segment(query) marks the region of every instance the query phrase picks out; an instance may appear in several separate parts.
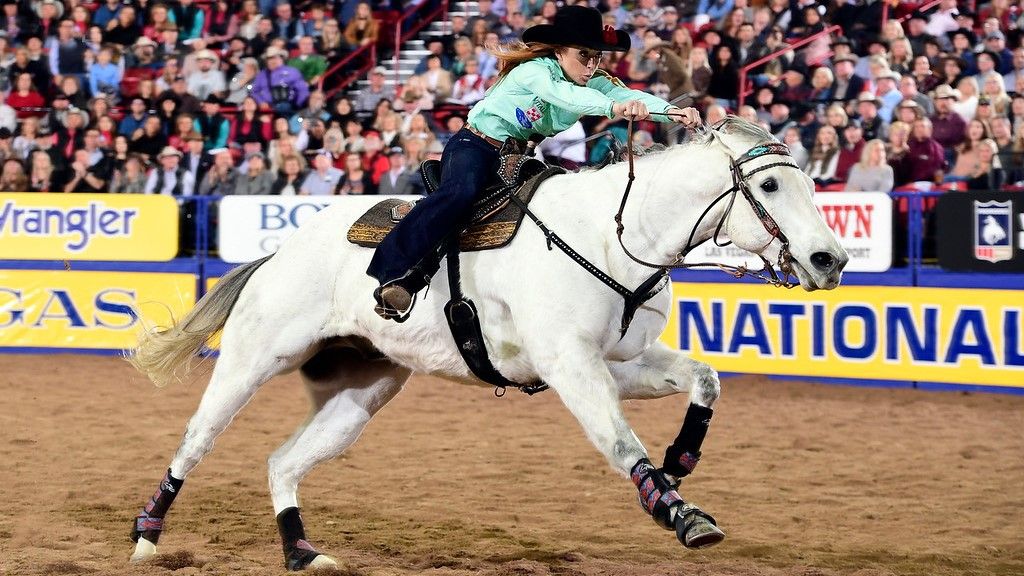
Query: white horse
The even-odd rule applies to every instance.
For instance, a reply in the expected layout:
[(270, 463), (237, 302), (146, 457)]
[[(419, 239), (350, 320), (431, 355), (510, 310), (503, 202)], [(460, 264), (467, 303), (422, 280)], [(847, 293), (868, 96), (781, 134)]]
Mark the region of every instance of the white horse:
[[(154, 556), (164, 517), (183, 482), (254, 393), (273, 377), (299, 368), (313, 403), (308, 420), (269, 459), (269, 485), (289, 570), (334, 565), (307, 542), (298, 507), (297, 485), (314, 467), (345, 452), (375, 413), (399, 392), (412, 371), (479, 385), (453, 343), (442, 310), (450, 290), (443, 268), (406, 323), (385, 322), (374, 311), (374, 281), (364, 273), (373, 251), (346, 242), (347, 228), (378, 199), (353, 197), (352, 201), (326, 209), (301, 228), (272, 256), (237, 268), (223, 278), (175, 327), (145, 334), (130, 361), (159, 385), (182, 377), (210, 336), (223, 328), (220, 354), (208, 385), (162, 483), (133, 526), (134, 561)], [(633, 477), (643, 509), (690, 548), (711, 545), (725, 537), (711, 517), (680, 498), (675, 488), (696, 463), (720, 388), (716, 371), (659, 342), (672, 306), (670, 290), (661, 290), (638, 310), (629, 330), (619, 338), (623, 299), (557, 250), (550, 250), (538, 228), (527, 220), (509, 248), (462, 255), (463, 286), (479, 308), (486, 342), (497, 371), (514, 382), (545, 381), (577, 419), (587, 436), (618, 473)], [(734, 244), (774, 262), (788, 261), (805, 290), (836, 288), (848, 256), (812, 204), (813, 184), (777, 147), (759, 145), (775, 142), (769, 134), (753, 124), (732, 117), (689, 143), (638, 158), (631, 200), (624, 213), (625, 245), (646, 259), (669, 263), (682, 251), (692, 230), (695, 244), (711, 239), (718, 223)], [(582, 255), (624, 285), (634, 288), (652, 272), (628, 258), (617, 243), (614, 216), (627, 180), (627, 165), (555, 176), (542, 184), (529, 207)], [(621, 412), (621, 400), (659, 397), (687, 392), (691, 402), (679, 436), (667, 451), (663, 468), (656, 468)], [(701, 218), (701, 213), (734, 184), (735, 159), (750, 195), (732, 193)], [(753, 207), (759, 203), (780, 227), (783, 240), (770, 234)]]

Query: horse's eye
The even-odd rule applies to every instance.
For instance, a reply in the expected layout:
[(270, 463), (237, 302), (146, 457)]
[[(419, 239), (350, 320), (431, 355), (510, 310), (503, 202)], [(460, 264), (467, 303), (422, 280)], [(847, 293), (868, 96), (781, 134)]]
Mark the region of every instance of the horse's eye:
[(774, 192), (778, 190), (778, 186), (777, 182), (774, 178), (770, 178), (761, 183), (761, 188), (764, 192), (769, 193)]

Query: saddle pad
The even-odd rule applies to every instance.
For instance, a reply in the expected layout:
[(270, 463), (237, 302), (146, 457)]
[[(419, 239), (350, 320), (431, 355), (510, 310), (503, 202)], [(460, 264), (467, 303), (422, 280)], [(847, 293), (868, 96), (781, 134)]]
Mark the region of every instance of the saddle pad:
[[(490, 210), (483, 220), (471, 224), (460, 236), (460, 251), (479, 251), (503, 247), (511, 242), (519, 228), (524, 216), (521, 209), (506, 198), (500, 206)], [(410, 210), (413, 203), (393, 198), (383, 200), (369, 209), (348, 230), (347, 238), (350, 243), (365, 247), (377, 247), (383, 239)], [(545, 170), (522, 185), (515, 194), (527, 205), (541, 183), (551, 176), (565, 172), (562, 168), (552, 167)], [(494, 202), (493, 196), (476, 203), (474, 213), (485, 207), (480, 204)]]

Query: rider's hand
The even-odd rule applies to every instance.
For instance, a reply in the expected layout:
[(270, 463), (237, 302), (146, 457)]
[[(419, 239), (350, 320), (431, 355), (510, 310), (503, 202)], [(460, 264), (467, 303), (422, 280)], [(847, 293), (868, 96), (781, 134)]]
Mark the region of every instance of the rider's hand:
[(649, 117), (649, 112), (646, 106), (642, 101), (635, 100), (624, 102), (616, 102), (613, 106), (613, 114), (618, 117), (636, 120), (643, 120)]
[(677, 107), (671, 107), (665, 112), (668, 113), (673, 121), (681, 124), (687, 128), (693, 128), (701, 124), (701, 120), (700, 113), (696, 108), (690, 107), (680, 109)]

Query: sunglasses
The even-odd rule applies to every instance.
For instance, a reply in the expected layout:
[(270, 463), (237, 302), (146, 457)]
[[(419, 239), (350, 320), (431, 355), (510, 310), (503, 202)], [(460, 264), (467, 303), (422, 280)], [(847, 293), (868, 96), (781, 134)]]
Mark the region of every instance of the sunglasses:
[(587, 49), (577, 49), (578, 51), (577, 58), (579, 62), (585, 66), (589, 66), (592, 64), (597, 67), (603, 57), (603, 52)]

